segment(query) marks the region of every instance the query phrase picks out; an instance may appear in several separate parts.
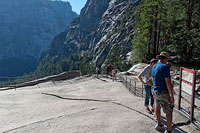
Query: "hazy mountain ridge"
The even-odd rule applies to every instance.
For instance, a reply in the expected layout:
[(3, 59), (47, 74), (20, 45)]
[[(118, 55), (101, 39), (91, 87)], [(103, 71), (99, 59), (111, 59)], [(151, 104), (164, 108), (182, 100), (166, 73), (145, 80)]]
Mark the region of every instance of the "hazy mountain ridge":
[[(23, 74), (23, 71), (28, 72), (36, 66), (36, 62), (41, 53), (48, 47), (54, 36), (62, 31), (67, 28), (72, 19), (78, 15), (74, 12), (73, 13), (70, 3), (66, 2), (59, 1), (41, 0), (2, 0), (0, 3), (0, 19), (1, 17), (0, 26), (0, 60), (1, 66), (0, 71), (0, 75), (13, 75)], [(16, 68), (12, 65), (10, 66), (4, 63), (11, 62), (15, 64), (15, 66), (21, 68), (21, 72), (18, 71), (18, 69), (12, 70)], [(27, 63), (30, 64), (30, 67), (24, 67), (22, 66)], [(27, 62), (27, 60), (32, 60), (31, 62)], [(22, 64), (18, 62), (23, 62)]]
[(63, 32), (56, 36), (52, 42), (50, 47), (49, 48), (46, 52), (46, 55), (55, 56), (59, 55), (60, 56), (64, 55), (67, 56), (75, 52), (79, 52), (79, 50), (84, 50), (86, 51), (88, 47), (88, 44), (91, 40), (91, 35), (98, 27), (100, 21), (102, 17), (108, 6), (110, 0), (100, 0), (102, 1), (96, 0), (89, 0), (81, 11), (80, 16), (74, 19), (73, 20), (68, 28)]

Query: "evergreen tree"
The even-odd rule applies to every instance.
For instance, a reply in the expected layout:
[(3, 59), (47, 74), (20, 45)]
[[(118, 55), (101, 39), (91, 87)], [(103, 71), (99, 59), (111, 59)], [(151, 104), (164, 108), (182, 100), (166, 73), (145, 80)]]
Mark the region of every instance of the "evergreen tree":
[(134, 62), (150, 60), (149, 59), (156, 56), (160, 52), (164, 50), (169, 52), (177, 57), (175, 61), (180, 62), (188, 62), (193, 63), (200, 59), (200, 52), (199, 45), (200, 41), (199, 37), (200, 33), (200, 2), (197, 0), (190, 0), (186, 1), (178, 0), (142, 0), (140, 5), (137, 10), (136, 24), (135, 25), (137, 30), (134, 36), (133, 44), (132, 59)]

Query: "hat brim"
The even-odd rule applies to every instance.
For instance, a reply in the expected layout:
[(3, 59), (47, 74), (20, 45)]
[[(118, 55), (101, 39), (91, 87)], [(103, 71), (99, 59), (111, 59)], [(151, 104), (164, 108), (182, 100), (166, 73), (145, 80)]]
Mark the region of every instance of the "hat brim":
[(156, 58), (159, 59), (161, 58), (159, 57), (164, 57), (168, 59), (169, 60), (170, 60), (167, 56), (161, 55), (157, 55)]

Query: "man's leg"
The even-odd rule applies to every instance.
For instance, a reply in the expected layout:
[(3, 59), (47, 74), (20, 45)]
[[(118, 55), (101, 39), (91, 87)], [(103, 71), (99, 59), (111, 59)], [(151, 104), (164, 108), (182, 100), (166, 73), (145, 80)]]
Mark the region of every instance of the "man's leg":
[(150, 89), (150, 93), (151, 101), (151, 105), (152, 109), (151, 107), (151, 111), (153, 114), (155, 110), (154, 103), (154, 96), (153, 96), (151, 88)]
[(149, 100), (150, 96), (149, 86), (145, 85), (144, 84), (145, 92), (145, 101), (144, 105), (148, 108), (149, 104)]
[(157, 121), (157, 125), (156, 125), (155, 129), (159, 131), (164, 131), (165, 130), (164, 126), (161, 122), (161, 100), (160, 102), (161, 98), (160, 95), (155, 95), (157, 94), (154, 95), (155, 101), (155, 105), (154, 103), (155, 109), (155, 113)]
[(167, 123), (167, 127), (168, 133), (170, 133), (172, 130), (172, 112), (168, 112), (170, 113), (166, 114)]
[(151, 105), (153, 109), (154, 102), (154, 98), (152, 94), (152, 90), (150, 93), (151, 99)]
[(158, 125), (162, 125), (161, 120), (161, 111), (160, 113), (161, 108), (157, 106), (155, 107), (156, 109), (156, 113), (155, 111), (157, 120)]

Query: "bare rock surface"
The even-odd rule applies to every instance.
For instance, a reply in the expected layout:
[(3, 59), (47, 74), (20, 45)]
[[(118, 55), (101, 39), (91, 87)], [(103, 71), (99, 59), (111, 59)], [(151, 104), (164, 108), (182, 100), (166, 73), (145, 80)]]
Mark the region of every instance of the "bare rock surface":
[[(156, 122), (153, 116), (145, 113), (143, 103), (144, 99), (133, 95), (127, 90), (121, 82), (112, 82), (112, 80), (104, 78), (98, 79), (92, 77), (83, 77), (70, 80), (49, 82), (38, 84), (38, 85), (20, 88), (13, 90), (4, 91), (0, 92), (0, 132), (11, 133), (49, 133), (88, 132), (109, 133), (113, 132), (124, 133), (128, 132), (132, 133), (148, 133), (157, 132), (154, 128)], [(175, 132), (196, 132), (185, 126), (173, 128)], [(180, 117), (177, 112), (175, 117)]]

